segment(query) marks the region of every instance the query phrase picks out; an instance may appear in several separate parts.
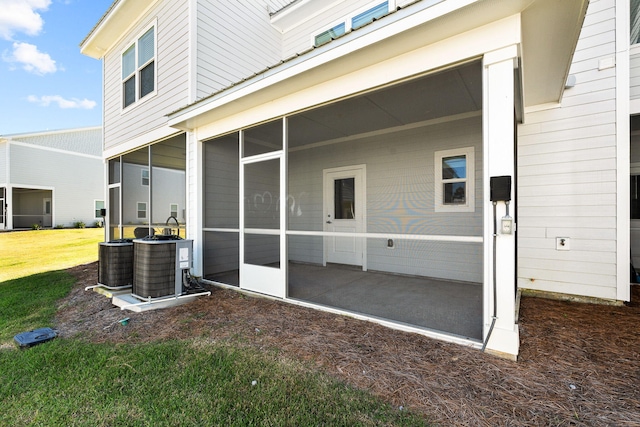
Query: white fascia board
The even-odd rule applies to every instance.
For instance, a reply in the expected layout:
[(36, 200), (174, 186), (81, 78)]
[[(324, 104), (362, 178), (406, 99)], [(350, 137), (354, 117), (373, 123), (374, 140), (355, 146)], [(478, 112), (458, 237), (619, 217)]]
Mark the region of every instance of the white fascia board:
[(101, 126), (91, 126), (88, 127), (64, 129), (49, 131), (33, 132), (27, 133), (11, 134), (0, 137), (0, 142), (4, 139), (13, 139), (30, 137), (37, 136), (44, 136), (60, 134), (97, 130), (101, 128)]

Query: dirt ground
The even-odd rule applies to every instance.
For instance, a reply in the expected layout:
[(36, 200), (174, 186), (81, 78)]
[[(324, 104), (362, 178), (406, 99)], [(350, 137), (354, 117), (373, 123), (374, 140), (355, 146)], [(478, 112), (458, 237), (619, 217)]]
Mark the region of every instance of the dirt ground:
[[(96, 342), (139, 342), (196, 337), (214, 342), (228, 340), (260, 349), (278, 349), (282, 356), (312, 363), (325, 372), (357, 387), (368, 390), (396, 406), (410, 409), (441, 425), (478, 426), (639, 426), (640, 420), (640, 288), (634, 285), (632, 302), (625, 306), (598, 305), (522, 297), (520, 309), (520, 354), (517, 362), (500, 359), (477, 350), (428, 338), (421, 335), (397, 331), (376, 324), (259, 297), (249, 297), (232, 290), (212, 288), (212, 295), (178, 307), (139, 313), (124, 311), (112, 306), (109, 299), (83, 288), (97, 282), (97, 262), (68, 270), (79, 279), (72, 292), (60, 305), (55, 325), (61, 336), (74, 336)], [(130, 317), (129, 325), (121, 326), (118, 320)]]

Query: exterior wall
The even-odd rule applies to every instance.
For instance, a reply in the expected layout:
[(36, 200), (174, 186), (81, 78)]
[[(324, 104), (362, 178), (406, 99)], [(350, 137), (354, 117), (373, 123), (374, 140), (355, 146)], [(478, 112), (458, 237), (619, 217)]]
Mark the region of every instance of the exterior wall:
[[(570, 71), (577, 79), (576, 86), (566, 90), (560, 107), (526, 114), (526, 124), (518, 127), (517, 159), (518, 211), (518, 286), (523, 288), (612, 299), (616, 299), (616, 114), (616, 68), (601, 67), (601, 60), (615, 58), (615, 0), (598, 0), (590, 3)], [(556, 250), (556, 237), (570, 238), (570, 251)]]
[[(105, 149), (113, 148), (131, 139), (162, 127), (167, 123), (166, 115), (189, 102), (189, 25), (189, 2), (178, 0), (161, 1), (145, 15), (138, 22), (104, 58), (104, 131)], [(126, 110), (122, 110), (122, 99), (121, 56), (124, 50), (142, 34), (156, 19), (156, 55), (155, 60), (157, 65), (156, 86), (156, 93), (140, 100)]]
[(197, 55), (197, 86), (196, 97), (201, 98), (216, 92), (279, 62), (282, 58), (281, 33), (270, 24), (269, 10), (279, 10), (289, 2), (285, 0), (262, 0), (258, 2), (232, 2), (223, 0), (209, 1), (200, 0), (197, 5), (197, 30), (198, 36)]
[[(482, 236), (483, 205), (482, 200), (482, 117), (478, 117), (444, 123), (389, 135), (382, 135), (336, 145), (330, 145), (310, 150), (293, 151), (289, 156), (289, 194), (294, 197), (301, 213), (289, 217), (289, 230), (321, 231), (324, 223), (323, 204), (323, 169), (360, 164), (366, 164), (367, 180), (366, 232), (424, 235)], [(482, 282), (483, 274), (482, 244), (396, 240), (394, 250), (386, 249), (386, 239), (367, 239), (367, 269), (475, 282)], [(475, 148), (475, 213), (434, 213), (434, 151), (470, 147)], [(310, 239), (298, 237), (290, 241), (290, 257), (297, 261), (322, 263), (322, 245), (309, 246)]]
[(8, 143), (0, 143), (0, 184), (7, 184), (8, 156)]
[(95, 221), (94, 200), (104, 200), (104, 191), (103, 162), (101, 158), (90, 156), (79, 156), (74, 154), (20, 145), (11, 144), (11, 185), (16, 187), (53, 189), (53, 214), (55, 225), (71, 226), (75, 221), (83, 221), (89, 226)]

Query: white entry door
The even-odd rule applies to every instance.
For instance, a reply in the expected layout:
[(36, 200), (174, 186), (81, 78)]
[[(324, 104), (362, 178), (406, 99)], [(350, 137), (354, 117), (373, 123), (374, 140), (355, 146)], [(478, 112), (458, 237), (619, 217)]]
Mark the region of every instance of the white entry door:
[(42, 226), (45, 227), (51, 227), (52, 225), (52, 199), (50, 198), (44, 198), (43, 201), (43, 221)]
[(323, 170), (324, 192), (324, 231), (334, 233), (345, 233), (345, 236), (338, 236), (334, 235), (325, 237), (325, 263), (336, 263), (360, 266), (364, 266), (365, 239), (361, 237), (356, 237), (355, 233), (366, 233), (366, 165), (361, 165)]
[(0, 229), (4, 229), (5, 227), (5, 214), (6, 216), (5, 207), (5, 202), (4, 198), (0, 198)]

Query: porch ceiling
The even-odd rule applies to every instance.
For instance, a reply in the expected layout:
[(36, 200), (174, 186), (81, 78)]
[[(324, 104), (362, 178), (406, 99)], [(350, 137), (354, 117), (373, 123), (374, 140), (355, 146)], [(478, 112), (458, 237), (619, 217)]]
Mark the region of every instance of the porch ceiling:
[(300, 113), (291, 117), (289, 127), (289, 146), (293, 148), (322, 141), (330, 141), (390, 128), (394, 128), (444, 117), (482, 110), (482, 77), (480, 60), (474, 62), (399, 84)]

